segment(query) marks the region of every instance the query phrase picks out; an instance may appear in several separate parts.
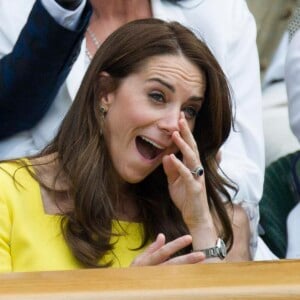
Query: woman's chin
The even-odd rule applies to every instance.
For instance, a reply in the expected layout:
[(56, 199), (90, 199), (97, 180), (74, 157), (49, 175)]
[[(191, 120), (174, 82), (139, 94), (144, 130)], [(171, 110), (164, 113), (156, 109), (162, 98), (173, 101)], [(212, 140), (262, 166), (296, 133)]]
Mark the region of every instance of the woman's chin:
[(139, 173), (129, 174), (123, 174), (125, 175), (120, 177), (126, 182), (132, 184), (136, 184), (144, 180), (153, 170), (152, 170), (148, 172)]
[(136, 184), (144, 180), (147, 176), (130, 176), (129, 178), (129, 176), (125, 179), (124, 179), (127, 183), (134, 184)]

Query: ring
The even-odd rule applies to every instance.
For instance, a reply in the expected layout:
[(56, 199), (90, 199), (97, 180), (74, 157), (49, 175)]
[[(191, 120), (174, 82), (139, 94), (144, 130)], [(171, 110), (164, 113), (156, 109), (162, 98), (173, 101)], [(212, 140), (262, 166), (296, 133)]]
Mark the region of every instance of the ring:
[(204, 170), (202, 166), (199, 166), (197, 167), (193, 170), (190, 172), (195, 176), (193, 177), (198, 177), (203, 175), (204, 174)]

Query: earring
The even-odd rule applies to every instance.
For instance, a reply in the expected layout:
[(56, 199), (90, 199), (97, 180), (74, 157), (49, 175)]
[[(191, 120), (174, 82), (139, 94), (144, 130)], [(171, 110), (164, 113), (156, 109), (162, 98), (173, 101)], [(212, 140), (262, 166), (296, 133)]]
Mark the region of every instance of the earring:
[(107, 111), (107, 109), (105, 107), (101, 106), (100, 107), (100, 112), (104, 117), (106, 115)]
[(100, 135), (102, 138), (103, 134), (103, 129), (105, 120), (105, 116), (107, 112), (107, 109), (103, 106), (101, 104), (99, 111), (100, 109)]

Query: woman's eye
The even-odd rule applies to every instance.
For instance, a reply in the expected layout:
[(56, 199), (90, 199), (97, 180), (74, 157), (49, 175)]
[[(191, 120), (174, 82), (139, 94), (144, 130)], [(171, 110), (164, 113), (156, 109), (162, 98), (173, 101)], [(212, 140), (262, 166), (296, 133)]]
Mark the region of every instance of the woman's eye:
[(197, 114), (197, 110), (195, 108), (191, 107), (187, 107), (183, 109), (186, 119), (189, 120), (195, 118)]
[(165, 102), (165, 99), (163, 94), (159, 92), (153, 92), (148, 95), (152, 98), (150, 99), (152, 99), (156, 102)]

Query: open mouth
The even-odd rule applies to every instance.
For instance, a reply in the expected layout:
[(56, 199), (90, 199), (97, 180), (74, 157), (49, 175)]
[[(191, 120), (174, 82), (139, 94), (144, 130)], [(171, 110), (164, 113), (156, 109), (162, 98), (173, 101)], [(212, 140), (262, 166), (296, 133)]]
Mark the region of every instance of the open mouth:
[(150, 140), (142, 136), (137, 136), (136, 139), (136, 145), (139, 152), (143, 157), (149, 160), (152, 160), (156, 158), (163, 152), (165, 148), (164, 148)]

